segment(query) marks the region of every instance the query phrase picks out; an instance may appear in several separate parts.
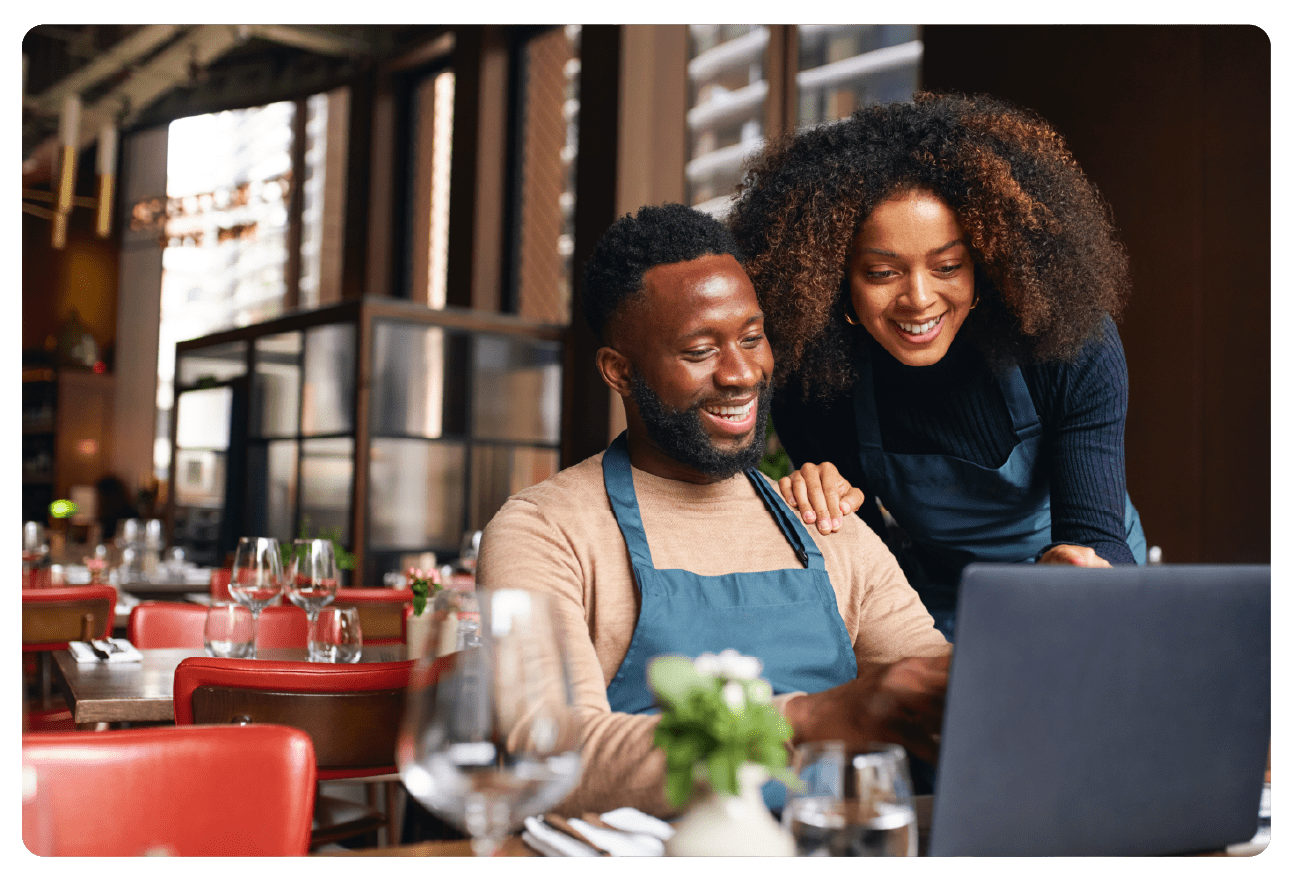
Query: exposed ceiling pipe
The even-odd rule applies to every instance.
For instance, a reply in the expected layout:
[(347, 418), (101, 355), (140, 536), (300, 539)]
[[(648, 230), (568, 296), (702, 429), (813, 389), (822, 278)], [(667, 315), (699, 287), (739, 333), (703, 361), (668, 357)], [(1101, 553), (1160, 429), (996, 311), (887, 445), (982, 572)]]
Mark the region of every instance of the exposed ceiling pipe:
[[(158, 54), (110, 92), (82, 111), (78, 148), (84, 148), (95, 141), (102, 125), (112, 124), (122, 127), (129, 126), (145, 109), (170, 90), (189, 83), (195, 70), (202, 70), (222, 55), (245, 40), (236, 25), (205, 25), (196, 28)], [(47, 176), (57, 143), (57, 137), (46, 140), (23, 162), (24, 185), (31, 177)]]
[(368, 54), (371, 50), (368, 42), (360, 38), (338, 34), (315, 27), (284, 25), (241, 25), (240, 27), (245, 34), (325, 55), (352, 56)]
[(57, 113), (64, 97), (69, 94), (82, 94), (96, 84), (145, 57), (186, 28), (178, 25), (149, 25), (123, 39), (37, 96), (28, 97), (28, 105), (35, 111), (52, 115)]

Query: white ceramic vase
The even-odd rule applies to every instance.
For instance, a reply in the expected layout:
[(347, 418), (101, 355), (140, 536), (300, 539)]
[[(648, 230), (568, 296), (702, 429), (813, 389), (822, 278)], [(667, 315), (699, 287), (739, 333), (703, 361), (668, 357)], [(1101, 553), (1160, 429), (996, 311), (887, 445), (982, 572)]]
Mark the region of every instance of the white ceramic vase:
[(430, 628), (431, 616), (430, 609), (425, 609), (422, 615), (410, 615), (406, 621), (406, 657), (410, 659), (419, 658), (426, 654), (427, 641)]
[(677, 825), (675, 834), (664, 844), (667, 856), (793, 856), (795, 852), (793, 839), (776, 821), (762, 799), (761, 786), (768, 778), (766, 771), (759, 765), (747, 763), (738, 770), (739, 796), (710, 792), (692, 804)]

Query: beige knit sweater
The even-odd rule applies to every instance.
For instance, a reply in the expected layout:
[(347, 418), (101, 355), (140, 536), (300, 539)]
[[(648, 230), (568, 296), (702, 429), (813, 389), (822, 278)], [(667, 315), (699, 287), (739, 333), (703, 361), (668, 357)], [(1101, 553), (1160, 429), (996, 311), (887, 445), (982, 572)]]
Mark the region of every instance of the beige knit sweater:
[[(658, 716), (611, 713), (605, 690), (626, 654), (636, 623), (639, 601), (627, 549), (606, 496), (600, 454), (510, 498), (484, 531), (477, 570), (478, 583), (486, 587), (517, 587), (551, 593), (568, 638), (576, 704), (584, 727), (583, 772), (579, 786), (558, 809), (569, 814), (631, 806), (662, 817), (672, 813), (663, 796), (663, 754), (651, 744)], [(744, 474), (705, 486), (670, 480), (633, 468), (632, 476), (655, 567), (678, 568), (709, 575), (800, 567), (794, 552)], [(845, 517), (842, 530), (826, 537), (808, 528), (821, 551), (858, 661), (892, 661), (903, 657), (943, 655), (950, 649), (883, 542), (857, 517)], [(776, 700), (781, 705), (793, 695), (781, 695)]]

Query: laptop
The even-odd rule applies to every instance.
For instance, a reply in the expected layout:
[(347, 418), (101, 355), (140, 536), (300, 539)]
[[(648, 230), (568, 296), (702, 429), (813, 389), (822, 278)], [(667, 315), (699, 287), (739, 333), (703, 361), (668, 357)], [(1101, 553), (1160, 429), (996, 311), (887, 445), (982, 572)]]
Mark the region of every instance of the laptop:
[(956, 638), (943, 726), (929, 845), (929, 855), (1154, 855), (1216, 850), (1251, 839), (1256, 831), (1270, 741), (1271, 669), (1270, 566), (1167, 565), (1086, 569), (1062, 566), (974, 564), (964, 570), (958, 605)]

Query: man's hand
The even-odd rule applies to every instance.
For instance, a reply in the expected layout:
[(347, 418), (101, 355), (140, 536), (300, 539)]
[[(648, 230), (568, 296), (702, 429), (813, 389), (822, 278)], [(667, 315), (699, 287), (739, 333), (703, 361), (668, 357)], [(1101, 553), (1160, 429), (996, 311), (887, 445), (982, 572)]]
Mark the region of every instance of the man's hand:
[(794, 730), (793, 743), (833, 740), (844, 741), (850, 748), (862, 748), (875, 741), (898, 743), (915, 756), (931, 763), (936, 763), (951, 655), (938, 657), (912, 657), (888, 664), (862, 664), (855, 679), (825, 691), (793, 698), (786, 704), (786, 715)]
[(1099, 555), (1091, 548), (1083, 546), (1067, 545), (1056, 545), (1045, 552), (1038, 562), (1044, 564), (1057, 564), (1099, 568), (1111, 568), (1111, 564)]
[(839, 529), (844, 516), (859, 509), (865, 497), (861, 490), (854, 487), (840, 475), (836, 467), (830, 461), (819, 464), (805, 463), (802, 468), (779, 480), (779, 490), (791, 508), (797, 510), (805, 523), (810, 524), (816, 523), (821, 534), (828, 534)]

